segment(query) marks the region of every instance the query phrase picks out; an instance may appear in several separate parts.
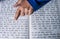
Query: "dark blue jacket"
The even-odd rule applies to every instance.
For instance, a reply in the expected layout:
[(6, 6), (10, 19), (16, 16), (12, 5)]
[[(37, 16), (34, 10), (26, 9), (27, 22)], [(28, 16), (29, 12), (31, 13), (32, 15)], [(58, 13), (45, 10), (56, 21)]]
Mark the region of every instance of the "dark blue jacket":
[(34, 11), (38, 10), (38, 9), (50, 1), (51, 0), (28, 0), (28, 1), (31, 5), (32, 6)]

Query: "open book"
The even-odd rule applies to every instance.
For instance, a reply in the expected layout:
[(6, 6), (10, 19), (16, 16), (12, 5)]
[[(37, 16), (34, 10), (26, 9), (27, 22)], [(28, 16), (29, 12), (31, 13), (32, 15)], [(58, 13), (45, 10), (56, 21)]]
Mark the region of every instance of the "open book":
[(21, 18), (21, 15), (17, 21), (14, 21), (14, 15), (16, 11), (16, 7), (15, 9), (13, 6), (17, 0), (2, 0), (4, 1), (0, 1), (0, 39), (60, 39), (60, 0), (52, 0), (44, 6), (42, 7), (37, 11), (32, 14), (33, 15), (27, 16), (22, 16)]

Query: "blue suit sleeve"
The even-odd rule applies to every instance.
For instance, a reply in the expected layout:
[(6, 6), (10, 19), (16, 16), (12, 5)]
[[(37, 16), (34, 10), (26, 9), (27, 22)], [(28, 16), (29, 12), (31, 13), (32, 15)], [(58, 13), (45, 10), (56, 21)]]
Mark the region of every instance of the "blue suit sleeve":
[(50, 1), (51, 0), (28, 0), (28, 1), (31, 5), (32, 6), (34, 11), (36, 11), (37, 10)]

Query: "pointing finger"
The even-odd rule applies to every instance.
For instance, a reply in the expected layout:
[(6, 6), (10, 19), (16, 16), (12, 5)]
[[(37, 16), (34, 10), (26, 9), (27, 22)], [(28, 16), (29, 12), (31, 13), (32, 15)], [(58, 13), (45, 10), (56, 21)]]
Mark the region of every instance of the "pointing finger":
[(18, 9), (17, 10), (15, 16), (15, 20), (17, 20), (19, 16), (21, 11)]

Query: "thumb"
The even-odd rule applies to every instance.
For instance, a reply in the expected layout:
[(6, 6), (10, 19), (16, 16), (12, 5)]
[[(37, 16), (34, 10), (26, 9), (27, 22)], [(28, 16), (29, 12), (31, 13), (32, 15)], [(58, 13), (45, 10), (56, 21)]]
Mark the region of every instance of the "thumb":
[(14, 6), (15, 7), (20, 6), (20, 5), (22, 2), (22, 0), (18, 0)]

